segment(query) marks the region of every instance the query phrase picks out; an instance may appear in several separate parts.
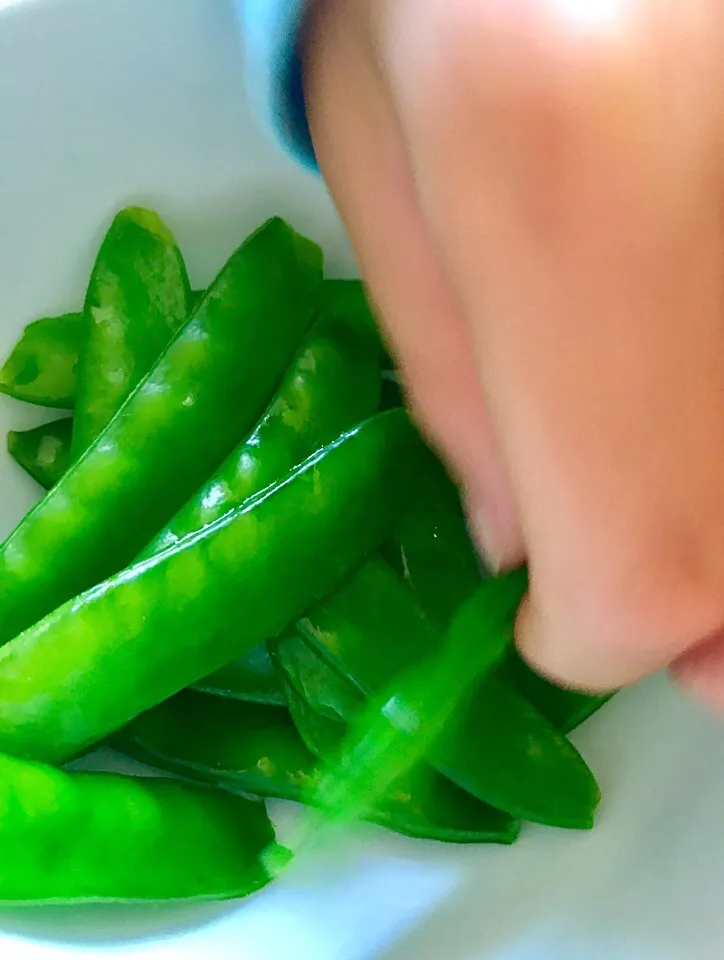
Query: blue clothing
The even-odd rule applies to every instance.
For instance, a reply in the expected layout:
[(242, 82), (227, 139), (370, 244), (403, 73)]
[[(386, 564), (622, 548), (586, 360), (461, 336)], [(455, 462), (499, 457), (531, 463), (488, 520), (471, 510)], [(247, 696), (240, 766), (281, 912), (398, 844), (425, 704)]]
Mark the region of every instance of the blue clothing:
[(266, 117), (284, 146), (308, 168), (316, 169), (316, 162), (306, 117), (303, 93), (301, 63), (298, 51), (297, 40), (307, 0), (236, 0), (238, 12), (245, 35), (252, 96), (262, 115)]

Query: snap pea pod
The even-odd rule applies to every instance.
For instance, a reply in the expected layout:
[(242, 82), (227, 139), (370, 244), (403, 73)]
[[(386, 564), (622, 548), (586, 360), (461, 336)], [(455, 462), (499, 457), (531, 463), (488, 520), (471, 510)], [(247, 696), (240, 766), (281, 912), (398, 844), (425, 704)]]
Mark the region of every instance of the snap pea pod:
[(215, 900), (246, 896), (265, 885), (270, 880), (261, 863), (261, 854), (275, 837), (262, 803), (167, 779), (135, 778), (103, 773), (69, 773), (44, 765), (0, 755), (0, 844), (3, 854), (0, 866), (0, 906), (114, 901)]
[[(407, 835), (427, 837), (454, 842), (471, 842), (512, 843), (519, 835), (519, 825), (512, 817), (481, 802), (436, 773), (425, 763), (391, 783), (383, 798), (378, 799), (368, 818)], [(268, 642), (272, 656), (281, 677), (290, 713), (300, 736), (310, 751), (322, 760), (334, 759), (348, 733), (350, 723), (355, 723), (363, 707), (363, 698), (340, 678), (301, 638), (294, 629), (290, 629), (281, 637)], [(308, 793), (313, 784), (307, 783)]]
[[(114, 738), (114, 746), (128, 756), (188, 779), (211, 783), (230, 791), (300, 801), (305, 800), (320, 775), (319, 763), (303, 744), (286, 710), (236, 701), (226, 701), (186, 691), (137, 718)], [(513, 842), (517, 831), (515, 824), (502, 815), (492, 819), (487, 809), (453, 787), (443, 783), (427, 791), (417, 784), (414, 796), (400, 789), (370, 814), (370, 820), (409, 836), (461, 843)]]
[[(457, 720), (441, 737), (430, 762), (456, 784), (483, 801), (516, 817), (557, 826), (589, 828), (599, 794), (594, 778), (574, 747), (539, 713), (495, 672), (474, 688), (474, 693), (459, 710)], [(411, 592), (381, 559), (368, 561), (332, 595), (308, 610), (296, 625), (302, 636), (344, 677), (366, 696), (380, 696), (399, 675), (440, 652), (440, 636), (425, 616)], [(481, 587), (490, 605), (490, 616), (507, 614), (505, 635), (511, 637), (516, 605), (511, 608), (510, 593), (499, 586), (499, 581), (487, 581)], [(468, 619), (470, 659), (486, 634), (484, 625), (473, 631), (474, 621)]]
[(311, 841), (318, 844), (324, 835), (364, 817), (396, 781), (409, 775), (435, 750), (450, 721), (455, 719), (476, 679), (487, 674), (504, 658), (512, 635), (513, 619), (521, 595), (519, 575), (513, 574), (500, 577), (494, 585), (487, 583), (458, 612), (439, 650), (402, 671), (385, 687), (376, 693), (353, 724), (335, 760), (327, 766), (320, 781), (315, 785), (313, 803), (322, 809), (323, 829), (310, 818), (301, 828), (294, 849), (304, 849)]
[(62, 603), (125, 566), (222, 461), (239, 437), (256, 420), (289, 362), (310, 319), (320, 274), (319, 248), (294, 233), (282, 220), (270, 220), (236, 251), (147, 377), (143, 380), (93, 444), (0, 547), (0, 642), (5, 642)]
[(90, 280), (84, 307), (84, 326), (80, 344), (73, 438), (73, 456), (77, 457), (95, 440), (135, 387), (149, 371), (191, 311), (191, 292), (183, 258), (172, 234), (155, 212), (133, 206), (120, 211), (114, 219), (102, 243)]
[(317, 763), (299, 737), (288, 711), (284, 708), (210, 696), (187, 689), (137, 717), (113, 737), (112, 746), (125, 755), (187, 779), (201, 781), (236, 792), (264, 797), (301, 801), (304, 787), (318, 776)]
[(149, 557), (218, 519), (229, 510), (279, 478), (319, 448), (376, 411), (380, 390), (380, 372), (370, 335), (343, 318), (326, 316), (318, 320), (312, 327), (286, 373), (274, 397), (252, 432), (231, 453), (224, 462), (142, 552), (141, 558)]
[[(83, 310), (58, 316), (38, 319), (27, 325), (22, 336), (0, 371), (0, 392), (27, 403), (62, 409), (72, 409), (75, 405), (80, 347), (85, 327)], [(192, 308), (203, 296), (205, 291), (194, 290), (190, 292)]]
[(72, 419), (65, 417), (26, 431), (9, 431), (7, 441), (8, 451), (18, 464), (44, 488), (49, 489), (64, 475), (70, 463), (71, 453)]
[(0, 650), (0, 750), (33, 759), (62, 763), (116, 730), (134, 717), (284, 629), (314, 601), (330, 592), (388, 533), (426, 462), (425, 449), (402, 410), (376, 416), (316, 453), (277, 484), (169, 550), (124, 571), (60, 607)]
[(69, 409), (74, 407), (79, 346), (83, 331), (83, 313), (69, 313), (55, 317), (42, 318), (29, 324), (0, 371), (0, 392), (25, 402), (54, 408)]
[[(310, 331), (286, 374), (274, 398), (249, 438), (242, 442), (213, 476), (142, 554), (149, 556), (178, 541), (183, 536), (207, 525), (275, 479), (347, 428), (375, 412), (380, 388), (380, 372), (372, 338), (368, 331), (342, 318), (329, 315), (318, 320)], [(204, 692), (268, 703), (283, 703), (284, 699), (266, 649), (262, 645), (194, 686)]]
[(245, 654), (194, 684), (194, 689), (209, 695), (269, 705), (284, 706), (285, 698), (268, 652), (265, 645), (261, 644), (251, 649)]
[[(438, 462), (437, 469), (430, 469), (422, 480), (411, 505), (401, 518), (390, 541), (385, 547), (385, 555), (414, 591), (425, 614), (443, 629), (448, 625), (456, 610), (477, 588), (487, 573), (481, 567), (470, 539), (456, 488)], [(501, 670), (501, 676), (529, 701), (551, 723), (564, 733), (569, 732), (598, 710), (610, 697), (593, 696), (559, 687), (537, 674), (521, 660), (512, 649)]]
[(361, 329), (365, 329), (374, 336), (379, 360), (385, 368), (392, 368), (392, 362), (380, 333), (379, 327), (362, 282), (357, 279), (326, 279), (323, 284), (320, 293), (320, 309), (323, 314), (346, 317), (353, 322)]
[[(368, 331), (340, 317), (328, 315), (319, 319), (310, 330), (270, 404), (251, 434), (236, 447), (221, 466), (142, 552), (141, 558), (147, 558), (179, 541), (183, 537), (208, 525), (281, 476), (320, 447), (375, 412), (380, 394), (380, 370), (372, 337)], [(263, 702), (284, 702), (266, 651), (262, 648), (245, 655), (239, 662), (225, 666), (214, 677), (201, 680), (197, 689)]]

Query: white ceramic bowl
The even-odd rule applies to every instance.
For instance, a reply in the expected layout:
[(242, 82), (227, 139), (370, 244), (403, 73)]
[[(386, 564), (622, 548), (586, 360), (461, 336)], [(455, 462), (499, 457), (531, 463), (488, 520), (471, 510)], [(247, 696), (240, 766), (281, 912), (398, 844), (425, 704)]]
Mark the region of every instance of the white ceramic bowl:
[[(344, 858), (302, 880), (282, 882), (241, 904), (192, 910), (151, 908), (14, 911), (0, 914), (0, 957), (10, 960), (92, 957), (229, 960), (361, 960), (378, 955), (391, 960), (658, 960), (724, 957), (724, 728), (678, 697), (662, 678), (621, 696), (575, 737), (600, 778), (604, 795), (598, 828), (584, 835), (529, 828), (514, 849), (462, 848), (407, 841), (370, 827), (346, 847)], [(252, 119), (245, 99), (242, 55), (230, 0), (0, 0), (0, 354), (6, 354), (26, 322), (40, 315), (78, 307), (103, 228), (117, 207), (135, 201), (157, 207), (176, 232), (197, 286), (207, 282), (237, 242), (266, 216), (278, 212), (325, 245), (331, 270), (345, 272), (354, 266), (323, 187), (280, 155)], [(2, 453), (0, 528), (7, 533), (38, 493)], [(33, 424), (42, 414), (5, 400), (0, 406), (0, 429)], [(275, 807), (282, 822), (290, 813)]]

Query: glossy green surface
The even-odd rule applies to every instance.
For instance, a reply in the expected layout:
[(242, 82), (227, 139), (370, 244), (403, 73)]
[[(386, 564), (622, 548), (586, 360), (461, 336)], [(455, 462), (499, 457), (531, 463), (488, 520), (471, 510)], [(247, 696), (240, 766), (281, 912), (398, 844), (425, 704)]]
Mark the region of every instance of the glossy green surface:
[(191, 311), (191, 294), (185, 263), (172, 234), (153, 211), (132, 207), (118, 213), (105, 236), (91, 276), (84, 306), (84, 323), (79, 355), (72, 455), (76, 458), (95, 440), (136, 386), (150, 370)]
[(416, 432), (401, 410), (376, 416), (314, 455), (279, 483), (165, 553), (122, 572), (67, 603), (0, 650), (0, 751), (61, 763), (121, 727), (132, 718), (281, 631), (316, 600), (330, 592), (388, 534), (414, 484), (423, 450)]
[[(228, 790), (301, 801), (309, 798), (310, 788), (320, 776), (318, 761), (304, 746), (286, 710), (240, 702), (226, 701), (192, 692), (184, 692), (138, 718), (116, 737), (115, 746), (129, 756), (184, 777), (218, 785)], [(370, 819), (393, 830), (416, 837), (463, 843), (512, 842), (518, 829), (509, 818), (488, 809), (438, 777), (434, 787), (416, 783), (414, 791), (397, 788), (387, 801), (371, 814)]]
[[(177, 542), (183, 537), (211, 523), (269, 484), (274, 482), (318, 449), (375, 412), (380, 393), (380, 371), (373, 339), (369, 332), (344, 319), (322, 317), (312, 327), (286, 373), (274, 397), (254, 429), (140, 555), (145, 559)], [(196, 687), (201, 690), (259, 702), (284, 702), (264, 647), (255, 654), (252, 650), (238, 662), (227, 665), (212, 678), (202, 680)]]
[(69, 467), (71, 460), (72, 418), (65, 417), (29, 430), (21, 431), (9, 431), (7, 439), (8, 452), (45, 490), (49, 489), (57, 483)]
[(589, 829), (593, 826), (595, 810), (600, 799), (600, 792), (594, 776), (578, 752), (563, 734), (550, 723), (514, 688), (497, 672), (478, 682), (472, 696), (443, 732), (430, 754), (431, 762), (457, 785), (479, 796), (483, 793), (486, 801), (518, 818), (564, 828)]
[(316, 450), (377, 411), (380, 390), (380, 372), (370, 335), (345, 320), (322, 318), (312, 327), (286, 373), (274, 397), (252, 432), (232, 452), (225, 461), (143, 551), (142, 557), (147, 557), (174, 544), (183, 537), (213, 522), (225, 513), (282, 476)]
[[(425, 684), (426, 671), (442, 683), (442, 689), (425, 699), (438, 704), (432, 718), (441, 723), (445, 715), (447, 686), (461, 701), (456, 721), (445, 733), (430, 760), (455, 783), (478, 798), (519, 818), (560, 826), (589, 826), (599, 796), (595, 781), (573, 746), (517, 692), (506, 685), (495, 673), (490, 680), (476, 685), (476, 656), (487, 649), (482, 640), (504, 637), (512, 642), (513, 620), (525, 581), (524, 573), (512, 580), (485, 581), (479, 589), (491, 610), (480, 609), (480, 623), (468, 619), (468, 635), (461, 644), (462, 656), (449, 668), (461, 670), (456, 680), (447, 677), (442, 666), (428, 666), (446, 655), (440, 633), (431, 625), (409, 589), (382, 560), (370, 560), (332, 595), (308, 610), (298, 624), (300, 632), (330, 664), (366, 695), (375, 697), (371, 718), (400, 676), (412, 669), (411, 698)], [(474, 693), (464, 698), (466, 682)], [(496, 710), (488, 709), (488, 702), (496, 704)]]
[[(40, 319), (27, 325), (19, 342), (11, 353), (0, 373), (0, 391), (22, 401), (54, 408), (72, 409), (75, 404), (80, 346), (85, 332), (85, 322), (82, 310), (54, 317)], [(190, 291), (191, 308), (204, 296), (205, 291)]]
[(269, 221), (237, 250), (147, 377), (139, 385), (98, 438), (0, 547), (0, 643), (8, 640), (65, 601), (127, 565), (229, 453), (240, 436), (253, 425), (288, 364), (310, 320), (321, 268), (319, 250), (278, 219)]
[(55, 408), (68, 409), (73, 407), (75, 401), (78, 354), (84, 326), (82, 313), (69, 313), (60, 316), (40, 319), (29, 324), (0, 371), (0, 392), (26, 402)]
[(0, 845), (3, 851), (0, 866), (0, 906), (107, 901), (213, 900), (244, 896), (262, 887), (269, 879), (261, 864), (260, 855), (275, 837), (262, 803), (166, 779), (134, 778), (102, 773), (68, 773), (40, 764), (0, 755)]

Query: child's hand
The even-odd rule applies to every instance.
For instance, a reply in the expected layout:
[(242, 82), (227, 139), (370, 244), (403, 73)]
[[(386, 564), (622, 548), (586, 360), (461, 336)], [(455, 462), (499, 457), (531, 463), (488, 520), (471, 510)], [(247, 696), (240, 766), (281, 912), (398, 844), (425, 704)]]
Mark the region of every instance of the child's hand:
[(724, 159), (724, 3), (709, 0), (320, 0), (311, 16), (306, 83), (309, 116), (318, 157), (393, 340), (419, 418), (465, 483), (472, 520), (489, 555), (502, 565), (529, 558), (532, 594), (519, 622), (519, 643), (529, 659), (557, 678), (592, 688), (613, 688), (678, 659), (678, 676), (707, 697), (724, 703)]

